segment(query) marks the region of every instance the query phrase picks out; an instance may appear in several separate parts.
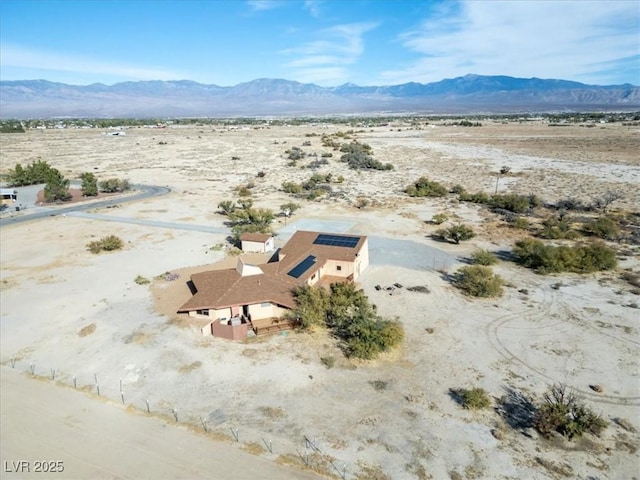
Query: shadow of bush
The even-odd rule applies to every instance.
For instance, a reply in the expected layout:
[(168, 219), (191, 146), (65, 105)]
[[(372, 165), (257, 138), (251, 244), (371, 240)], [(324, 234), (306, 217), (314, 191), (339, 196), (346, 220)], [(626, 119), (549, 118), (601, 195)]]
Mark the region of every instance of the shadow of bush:
[(520, 430), (523, 434), (528, 429), (533, 427), (538, 408), (528, 396), (505, 385), (502, 389), (505, 393), (499, 400), (495, 409), (498, 414), (502, 417), (509, 426), (515, 430)]

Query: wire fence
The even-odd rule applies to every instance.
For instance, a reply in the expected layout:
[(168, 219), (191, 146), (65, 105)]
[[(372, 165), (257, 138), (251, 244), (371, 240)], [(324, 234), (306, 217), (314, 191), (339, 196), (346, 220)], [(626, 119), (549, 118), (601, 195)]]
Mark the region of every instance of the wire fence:
[(278, 439), (274, 440), (270, 434), (256, 434), (256, 427), (244, 425), (237, 422), (231, 426), (225, 418), (219, 419), (214, 415), (204, 416), (196, 414), (178, 405), (168, 406), (166, 401), (154, 400), (151, 396), (136, 391), (135, 387), (119, 379), (117, 383), (112, 380), (103, 380), (100, 374), (78, 376), (51, 368), (44, 368), (32, 362), (10, 358), (8, 365), (13, 369), (21, 371), (35, 378), (49, 380), (58, 386), (64, 386), (132, 408), (143, 414), (179, 424), (208, 435), (212, 440), (225, 441), (239, 444), (246, 450), (257, 455), (263, 455), (275, 459), (279, 457), (282, 461), (323, 475), (327, 475), (344, 480), (354, 479), (357, 475), (356, 464), (336, 457), (333, 450), (323, 446), (321, 441), (311, 435), (303, 435), (302, 438)]

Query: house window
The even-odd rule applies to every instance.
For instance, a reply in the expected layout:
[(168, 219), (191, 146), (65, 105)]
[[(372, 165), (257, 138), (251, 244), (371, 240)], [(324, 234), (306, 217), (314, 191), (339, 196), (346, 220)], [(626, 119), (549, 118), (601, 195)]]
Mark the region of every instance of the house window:
[(316, 274), (315, 273), (311, 276), (311, 280), (314, 280), (316, 278)]
[(337, 271), (341, 271), (342, 270), (342, 266), (341, 265), (337, 265), (336, 267)]
[(209, 310), (207, 309), (203, 309), (205, 310), (197, 310), (196, 313), (200, 315), (209, 316)]
[(269, 302), (262, 302), (261, 305), (261, 307), (266, 308), (266, 307), (270, 307), (271, 305), (271, 303)]

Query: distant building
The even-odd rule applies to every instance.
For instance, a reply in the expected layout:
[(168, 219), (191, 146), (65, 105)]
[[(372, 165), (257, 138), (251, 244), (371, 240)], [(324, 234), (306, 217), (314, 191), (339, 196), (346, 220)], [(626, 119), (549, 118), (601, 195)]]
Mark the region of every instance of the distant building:
[(17, 200), (17, 191), (13, 189), (9, 189), (3, 188), (1, 189), (0, 190), (0, 194), (2, 198), (1, 202), (3, 205), (15, 203)]
[(257, 335), (291, 328), (292, 324), (281, 317), (296, 306), (293, 290), (303, 285), (328, 287), (331, 283), (355, 281), (369, 264), (368, 239), (364, 236), (330, 234), (306, 231), (297, 231), (283, 248), (276, 252), (268, 263), (257, 265), (245, 263), (240, 257), (235, 269), (213, 270), (191, 275), (191, 284), (194, 295), (179, 309), (178, 313), (188, 313), (190, 317), (208, 320), (202, 328), (203, 334), (232, 339), (244, 339), (251, 329)]

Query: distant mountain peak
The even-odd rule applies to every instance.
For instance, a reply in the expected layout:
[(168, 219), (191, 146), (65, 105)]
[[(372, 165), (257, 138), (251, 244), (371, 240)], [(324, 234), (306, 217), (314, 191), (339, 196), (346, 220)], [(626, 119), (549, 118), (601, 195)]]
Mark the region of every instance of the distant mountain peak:
[(577, 111), (609, 109), (624, 110), (640, 110), (640, 88), (632, 85), (594, 86), (566, 80), (479, 75), (470, 73), (463, 76), (425, 84), (414, 82), (385, 86), (362, 86), (349, 82), (336, 87), (323, 87), (313, 84), (275, 78), (260, 78), (228, 87), (203, 84), (191, 80), (122, 82), (110, 86), (99, 83), (83, 86), (70, 85), (42, 80), (0, 81), (0, 115), (4, 118), (53, 117), (61, 116), (96, 117), (277, 115), (301, 115), (382, 112), (395, 113), (503, 113), (569, 110)]

